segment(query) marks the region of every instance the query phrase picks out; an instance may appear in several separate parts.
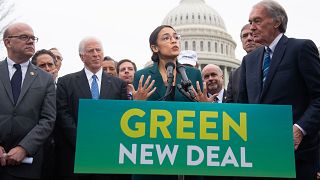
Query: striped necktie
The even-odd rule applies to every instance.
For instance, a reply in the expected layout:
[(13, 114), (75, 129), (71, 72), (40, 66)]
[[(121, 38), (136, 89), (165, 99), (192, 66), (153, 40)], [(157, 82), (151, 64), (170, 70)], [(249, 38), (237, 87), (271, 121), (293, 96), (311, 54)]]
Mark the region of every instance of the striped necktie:
[(268, 75), (271, 59), (270, 55), (271, 51), (271, 50), (268, 46), (267, 49), (266, 49), (264, 54), (263, 65), (262, 69), (263, 75), (262, 79), (263, 85), (264, 86), (265, 81), (267, 77), (267, 73)]
[(92, 75), (92, 79), (91, 88), (92, 99), (99, 99), (99, 89), (97, 81), (97, 77), (96, 75)]

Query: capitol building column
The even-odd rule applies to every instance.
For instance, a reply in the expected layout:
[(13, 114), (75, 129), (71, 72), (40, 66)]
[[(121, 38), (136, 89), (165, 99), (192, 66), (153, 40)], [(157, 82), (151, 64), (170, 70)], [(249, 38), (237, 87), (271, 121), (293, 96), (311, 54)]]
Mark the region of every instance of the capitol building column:
[(224, 77), (224, 87), (226, 90), (228, 82), (229, 78), (228, 68), (225, 66), (224, 67), (224, 71), (223, 69)]

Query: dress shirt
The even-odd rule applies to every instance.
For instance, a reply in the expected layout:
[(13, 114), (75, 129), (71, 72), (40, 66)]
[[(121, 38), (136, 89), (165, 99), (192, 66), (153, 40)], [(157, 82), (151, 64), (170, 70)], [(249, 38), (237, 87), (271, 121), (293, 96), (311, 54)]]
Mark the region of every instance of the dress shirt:
[[(96, 81), (97, 79), (97, 81), (99, 93), (100, 94), (101, 85), (102, 75), (103, 71), (101, 67), (100, 70), (95, 74), (97, 77)], [(87, 77), (90, 88), (91, 90), (91, 85), (93, 80), (92, 77), (94, 74), (95, 73), (93, 73), (85, 67), (84, 71), (85, 70), (86, 77)]]
[[(222, 88), (219, 93), (217, 97), (218, 98), (218, 102), (212, 102), (215, 103), (222, 103), (223, 100), (224, 88)], [(209, 97), (212, 97), (213, 95), (209, 93), (208, 92)]]
[[(16, 63), (8, 57), (7, 56), (7, 60), (9, 73), (10, 81), (12, 77), (16, 70), (16, 68), (12, 65), (16, 64), (18, 63)], [(24, 79), (25, 79), (26, 74), (28, 67), (30, 61), (29, 60), (25, 62), (20, 64), (21, 66), (22, 76), (21, 87), (22, 87)]]

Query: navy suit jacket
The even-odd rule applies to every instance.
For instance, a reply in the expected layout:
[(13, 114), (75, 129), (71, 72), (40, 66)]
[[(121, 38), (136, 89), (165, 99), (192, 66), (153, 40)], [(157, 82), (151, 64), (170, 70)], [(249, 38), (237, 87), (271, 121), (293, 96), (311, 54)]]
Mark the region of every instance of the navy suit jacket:
[(320, 127), (320, 66), (319, 53), (316, 46), (311, 40), (288, 38), (283, 34), (274, 51), (264, 89), (262, 86), (262, 65), (264, 50), (264, 46), (245, 56), (242, 61), (241, 70), (239, 100), (241, 103), (262, 104), (292, 105), (293, 120), (293, 124), (298, 124), (306, 133), (299, 147), (296, 152), (296, 157), (303, 160), (312, 161), (316, 160), (318, 137), (317, 132)]
[[(148, 67), (144, 69), (140, 70), (135, 73), (133, 85), (134, 85), (135, 89), (139, 89), (138, 88), (139, 81), (141, 76), (144, 75), (144, 79), (143, 84), (149, 75), (151, 76), (151, 80), (149, 81), (155, 80), (154, 86), (152, 87), (157, 87), (156, 91), (148, 98), (148, 100), (155, 101), (159, 100), (160, 98), (164, 96), (166, 91), (166, 87), (164, 83), (161, 75), (159, 71), (158, 65), (159, 64), (155, 63), (150, 67)], [(196, 81), (199, 81), (202, 90), (202, 80), (200, 71), (198, 69), (191, 67), (185, 66), (186, 73), (194, 88), (196, 89)], [(174, 101), (190, 101), (189, 99), (179, 92), (178, 88), (175, 85), (175, 90)], [(177, 73), (176, 78), (176, 83), (181, 83), (182, 78), (180, 73)]]
[[(90, 88), (84, 69), (78, 72), (66, 75), (58, 79), (57, 88), (57, 117), (55, 133), (56, 151), (57, 155), (58, 167), (57, 166), (59, 175), (69, 176), (73, 175), (74, 164), (75, 154), (76, 138), (76, 134), (78, 115), (78, 111), (79, 99), (91, 99), (91, 93)], [(127, 86), (125, 82), (118, 78), (107, 74), (108, 73), (103, 72), (102, 76), (100, 92), (100, 99), (118, 99), (127, 100)]]
[(230, 73), (228, 85), (227, 89), (226, 102), (229, 103), (237, 103), (238, 99), (239, 90), (240, 76), (240, 67)]

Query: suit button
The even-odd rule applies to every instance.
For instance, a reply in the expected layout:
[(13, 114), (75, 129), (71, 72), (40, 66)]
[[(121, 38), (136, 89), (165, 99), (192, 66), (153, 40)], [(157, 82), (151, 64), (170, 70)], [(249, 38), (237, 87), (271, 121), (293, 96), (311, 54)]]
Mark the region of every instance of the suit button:
[(15, 112), (13, 112), (13, 116), (16, 116), (18, 114)]

